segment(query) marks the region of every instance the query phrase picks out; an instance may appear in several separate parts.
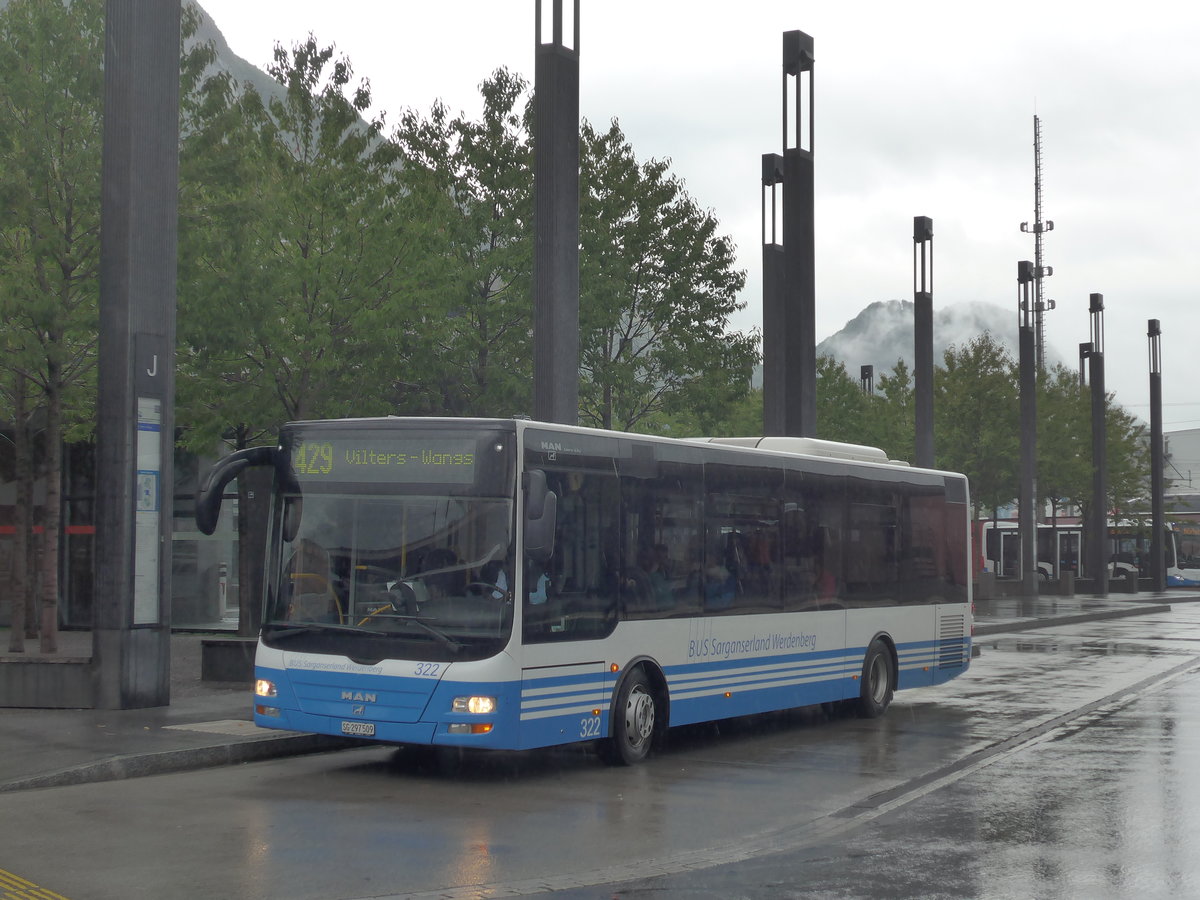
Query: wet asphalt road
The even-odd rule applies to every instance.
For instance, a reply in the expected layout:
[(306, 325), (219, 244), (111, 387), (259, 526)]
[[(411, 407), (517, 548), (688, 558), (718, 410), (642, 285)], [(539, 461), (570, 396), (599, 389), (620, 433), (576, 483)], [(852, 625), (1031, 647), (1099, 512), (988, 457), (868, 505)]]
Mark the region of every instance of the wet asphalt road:
[(528, 895), (553, 890), (559, 898), (718, 897), (1200, 897), (1200, 854), (1194, 854), (1200, 805), (1200, 604), (1186, 604), (1167, 613), (982, 639), (983, 652), (967, 675), (945, 686), (900, 693), (884, 720), (831, 719), (812, 711), (673, 733), (669, 749), (634, 769), (607, 769), (586, 749), (466, 757), (377, 747), (192, 773), (6, 795), (0, 867), (67, 898), (460, 898)]

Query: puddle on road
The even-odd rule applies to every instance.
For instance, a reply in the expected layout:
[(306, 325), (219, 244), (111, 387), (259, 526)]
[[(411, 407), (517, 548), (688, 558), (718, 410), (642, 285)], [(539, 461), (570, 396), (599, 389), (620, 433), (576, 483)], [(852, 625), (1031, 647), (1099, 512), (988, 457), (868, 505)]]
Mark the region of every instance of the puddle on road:
[(1032, 640), (1011, 638), (1011, 639), (989, 640), (985, 642), (975, 641), (986, 649), (995, 652), (1012, 652), (1030, 654), (1056, 654), (1080, 657), (1091, 656), (1132, 656), (1155, 657), (1172, 654), (1173, 651), (1152, 644), (1140, 642), (1091, 640), (1085, 639), (1066, 640), (1058, 639)]

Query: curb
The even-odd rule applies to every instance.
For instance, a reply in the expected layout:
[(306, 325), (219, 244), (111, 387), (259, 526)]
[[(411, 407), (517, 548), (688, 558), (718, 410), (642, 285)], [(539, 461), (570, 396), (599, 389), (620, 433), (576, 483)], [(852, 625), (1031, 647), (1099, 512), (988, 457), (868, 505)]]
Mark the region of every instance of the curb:
[(1166, 604), (1154, 604), (1125, 609), (1108, 610), (1062, 617), (1020, 620), (1001, 624), (976, 626), (974, 632), (974, 637), (996, 635), (1014, 632), (1026, 631), (1098, 620), (1120, 618), (1171, 611), (1171, 606)]
[(261, 738), (214, 746), (121, 755), (86, 764), (0, 783), (0, 793), (121, 780), (152, 775), (176, 773), (290, 756), (306, 755), (364, 745), (362, 741), (323, 735), (296, 734)]

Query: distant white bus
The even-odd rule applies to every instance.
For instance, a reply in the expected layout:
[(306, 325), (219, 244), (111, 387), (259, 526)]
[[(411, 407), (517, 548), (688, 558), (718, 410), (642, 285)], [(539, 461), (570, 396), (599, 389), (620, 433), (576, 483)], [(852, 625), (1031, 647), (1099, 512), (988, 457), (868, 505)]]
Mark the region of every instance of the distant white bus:
[[(1152, 524), (1148, 516), (1108, 520), (1108, 565), (1110, 577), (1122, 577), (1133, 571), (1140, 577), (1150, 577)], [(1071, 523), (1055, 527), (1048, 524), (1037, 525), (1038, 575), (1043, 580), (1059, 577), (1067, 571), (1079, 577), (1088, 577), (1083, 550), (1083, 530), (1081, 524)], [(1004, 578), (1019, 578), (1021, 574), (1021, 550), (1018, 523), (1007, 520), (988, 520), (981, 524), (982, 567)], [(1179, 551), (1180, 526), (1167, 522), (1164, 534), (1164, 555), (1167, 572), (1167, 585), (1174, 587), (1200, 586), (1200, 568), (1192, 567), (1192, 559), (1182, 560)]]
[[(1081, 575), (1081, 527), (1073, 524), (1054, 527), (1041, 523), (1037, 527), (1037, 569), (1039, 577), (1044, 580), (1059, 577), (1065, 572)], [(987, 520), (982, 523), (980, 544), (983, 568), (1003, 578), (1019, 578), (1022, 572), (1020, 535), (1017, 522)]]

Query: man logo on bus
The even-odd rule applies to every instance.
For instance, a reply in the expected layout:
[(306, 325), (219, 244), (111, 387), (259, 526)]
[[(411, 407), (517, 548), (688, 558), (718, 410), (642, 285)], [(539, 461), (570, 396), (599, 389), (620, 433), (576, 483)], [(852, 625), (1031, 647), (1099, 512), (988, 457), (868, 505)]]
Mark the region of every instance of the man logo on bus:
[(340, 699), (348, 701), (367, 703), (373, 703), (377, 702), (377, 697), (375, 693), (361, 692), (357, 691), (343, 690)]

